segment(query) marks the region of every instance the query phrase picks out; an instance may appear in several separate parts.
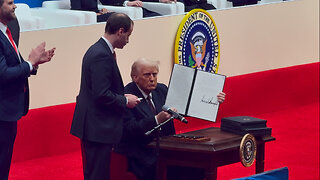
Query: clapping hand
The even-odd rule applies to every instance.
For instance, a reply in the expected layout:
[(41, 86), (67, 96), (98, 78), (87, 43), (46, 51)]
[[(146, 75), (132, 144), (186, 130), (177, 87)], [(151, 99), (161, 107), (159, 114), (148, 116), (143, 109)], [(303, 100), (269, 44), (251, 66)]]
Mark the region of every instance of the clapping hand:
[(45, 48), (46, 43), (44, 42), (43, 42), (34, 49), (32, 49), (29, 55), (28, 59), (33, 66), (39, 66), (37, 65), (42, 64), (51, 61), (51, 60), (54, 55), (55, 49), (57, 48), (53, 48), (51, 49), (46, 51)]

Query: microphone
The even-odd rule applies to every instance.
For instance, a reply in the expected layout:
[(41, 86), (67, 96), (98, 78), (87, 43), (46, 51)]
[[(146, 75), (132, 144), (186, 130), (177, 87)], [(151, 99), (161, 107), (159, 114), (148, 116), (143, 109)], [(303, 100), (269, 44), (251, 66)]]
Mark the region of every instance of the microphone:
[(178, 113), (172, 110), (168, 107), (164, 105), (162, 108), (163, 111), (167, 112), (173, 116), (173, 117), (178, 119), (182, 122), (187, 124), (188, 122), (185, 118)]

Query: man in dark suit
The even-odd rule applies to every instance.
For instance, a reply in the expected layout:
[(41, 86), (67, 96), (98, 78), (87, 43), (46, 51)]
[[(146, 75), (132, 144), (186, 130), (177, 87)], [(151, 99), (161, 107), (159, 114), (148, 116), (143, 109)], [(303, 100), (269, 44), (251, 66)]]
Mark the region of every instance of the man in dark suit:
[(54, 54), (54, 48), (48, 51), (45, 51), (45, 44), (44, 42), (30, 52), (30, 53), (26, 62), (20, 54), (16, 44), (13, 40), (10, 29), (7, 26), (8, 22), (17, 19), (14, 12), (16, 7), (13, 0), (0, 0), (0, 180), (7, 180), (9, 173), (12, 155), (13, 147), (17, 131), (17, 122), (22, 116), (27, 114), (29, 105), (29, 95), (28, 78), (31, 74), (35, 74), (38, 65), (44, 63), (49, 62)]
[[(125, 93), (133, 94), (142, 99), (140, 104), (133, 108), (127, 110), (127, 113), (124, 119), (124, 125), (123, 136), (120, 144), (117, 146), (116, 151), (127, 156), (128, 160), (128, 170), (134, 173), (139, 180), (155, 180), (155, 173), (157, 159), (155, 151), (146, 146), (158, 135), (156, 131), (146, 137), (145, 133), (154, 128), (156, 125), (165, 121), (172, 116), (166, 112), (162, 111), (162, 107), (165, 103), (167, 92), (167, 86), (161, 83), (157, 83), (157, 77), (159, 70), (158, 61), (153, 61), (142, 58), (134, 62), (132, 66), (131, 73), (132, 82), (125, 86)], [(168, 169), (168, 179), (172, 180), (189, 179), (195, 180), (198, 179), (204, 179), (204, 169), (180, 167), (175, 166)], [(165, 136), (175, 134), (175, 131), (173, 121), (170, 121), (160, 128), (160, 136)], [(220, 103), (224, 101), (225, 97), (225, 93), (221, 92), (217, 96)], [(152, 97), (149, 103), (148, 97)]]
[[(162, 107), (165, 103), (167, 92), (167, 86), (157, 82), (157, 77), (159, 69), (158, 64), (160, 62), (143, 59), (139, 59), (132, 64), (131, 78), (134, 81), (125, 86), (125, 93), (133, 94), (142, 99), (140, 104), (138, 104), (135, 108), (128, 110), (127, 114), (124, 120), (124, 129), (122, 141), (116, 149), (117, 152), (125, 154), (128, 158), (129, 171), (131, 171), (137, 176), (139, 180), (151, 180), (155, 179), (155, 174), (156, 156), (152, 149), (147, 148), (147, 144), (150, 143), (157, 134), (156, 132), (147, 136), (144, 133), (150, 130), (158, 124), (170, 118), (172, 116), (166, 112), (162, 111)], [(160, 134), (162, 136), (175, 134), (175, 131), (172, 120), (161, 127)], [(150, 102), (148, 99), (150, 97)]]
[(91, 11), (95, 12), (97, 15), (97, 22), (106, 22), (106, 21), (112, 13), (113, 12), (108, 12), (107, 9), (104, 8), (100, 10), (98, 8), (98, 4), (97, 0), (70, 0), (71, 6), (71, 10), (76, 10)]
[(83, 162), (84, 180), (106, 180), (110, 179), (110, 162), (111, 152), (113, 145), (119, 142), (121, 137), (123, 124), (122, 120), (126, 107), (131, 108), (137, 105), (140, 101), (135, 95), (129, 94), (124, 94), (124, 87), (119, 69), (117, 63), (114, 49), (118, 48), (122, 49), (128, 42), (133, 29), (133, 21), (127, 15), (120, 13), (113, 13), (109, 18), (106, 24), (104, 35), (94, 44), (88, 49), (83, 58), (81, 80), (80, 91), (77, 97), (75, 110), (70, 133), (80, 138)]

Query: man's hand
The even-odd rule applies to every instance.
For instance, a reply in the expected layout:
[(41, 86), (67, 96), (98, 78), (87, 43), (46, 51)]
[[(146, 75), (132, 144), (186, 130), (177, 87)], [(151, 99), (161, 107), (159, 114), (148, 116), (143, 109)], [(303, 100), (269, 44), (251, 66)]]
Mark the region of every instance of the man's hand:
[(28, 61), (34, 66), (39, 66), (37, 65), (42, 64), (50, 61), (54, 55), (55, 49), (56, 48), (53, 48), (47, 51), (45, 51), (45, 47), (46, 43), (44, 42), (43, 42), (34, 49), (32, 49), (29, 55)]
[(165, 121), (171, 117), (172, 116), (168, 113), (164, 111), (162, 111), (156, 115), (156, 120), (157, 118), (158, 123), (161, 123)]
[(225, 100), (225, 96), (227, 95), (223, 92), (220, 92), (217, 96), (218, 101), (219, 103), (223, 103)]
[(106, 8), (104, 8), (100, 9), (100, 11), (96, 14), (99, 15), (105, 14), (109, 12)]
[(127, 2), (127, 6), (140, 7), (144, 6), (143, 5), (143, 2), (139, 0), (135, 0), (137, 1), (129, 1)]
[[(167, 112), (163, 111), (162, 111), (157, 115), (156, 116), (156, 117), (158, 121), (158, 123), (161, 123), (165, 121), (170, 118), (171, 118), (172, 115)], [(170, 108), (172, 111), (177, 112), (177, 109), (175, 108)]]
[(161, 0), (158, 2), (165, 3), (176, 3), (178, 1), (176, 0)]
[(128, 101), (126, 106), (129, 108), (134, 108), (139, 102), (140, 104), (140, 101), (137, 96), (130, 94), (125, 94), (125, 98), (126, 97)]

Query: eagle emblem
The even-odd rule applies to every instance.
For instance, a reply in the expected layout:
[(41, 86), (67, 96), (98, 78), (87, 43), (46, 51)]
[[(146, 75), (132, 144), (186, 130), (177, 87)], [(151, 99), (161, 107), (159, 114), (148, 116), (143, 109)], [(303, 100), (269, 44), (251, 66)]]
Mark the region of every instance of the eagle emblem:
[(206, 63), (203, 63), (203, 59), (205, 58), (207, 40), (205, 36), (202, 32), (196, 32), (192, 38), (190, 43), (191, 49), (192, 59), (190, 56), (189, 59), (189, 64), (193, 64), (190, 66), (193, 68), (201, 69), (202, 67), (206, 67)]

